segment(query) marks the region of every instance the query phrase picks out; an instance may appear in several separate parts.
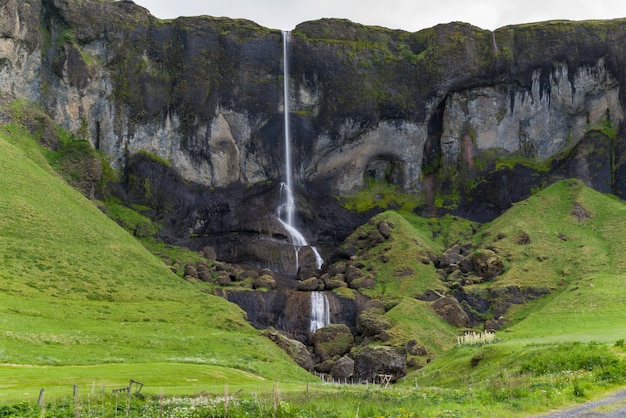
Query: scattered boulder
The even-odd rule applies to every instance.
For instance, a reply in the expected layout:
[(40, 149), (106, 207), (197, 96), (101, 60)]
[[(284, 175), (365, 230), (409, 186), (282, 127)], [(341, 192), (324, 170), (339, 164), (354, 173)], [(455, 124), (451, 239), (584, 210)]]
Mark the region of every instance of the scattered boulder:
[(330, 374), (331, 371), (335, 364), (335, 363), (336, 362), (331, 359), (327, 359), (315, 365), (315, 370), (319, 373), (326, 374)]
[(350, 265), (346, 270), (344, 274), (344, 280), (349, 284), (353, 281), (360, 278), (364, 276), (364, 274), (361, 269), (353, 265)]
[(304, 291), (312, 291), (323, 290), (324, 285), (322, 281), (315, 277), (311, 277), (311, 278), (301, 281), (297, 286), (297, 290)]
[(451, 296), (447, 296), (439, 299), (432, 304), (433, 308), (440, 317), (453, 326), (458, 327), (465, 327), (469, 326), (470, 322), (468, 315), (462, 308), (457, 299)]
[(357, 317), (356, 323), (358, 332), (366, 336), (373, 337), (379, 335), (383, 332), (391, 328), (391, 324), (389, 320), (385, 315), (384, 309), (377, 307), (374, 307), (363, 310)]
[(217, 256), (216, 252), (214, 248), (210, 246), (207, 246), (202, 249), (202, 253), (204, 254), (204, 257), (211, 261), (213, 261), (217, 260)]
[(502, 259), (493, 251), (485, 249), (481, 249), (476, 251), (471, 257), (475, 273), (479, 276), (485, 279), (490, 280), (503, 273), (504, 271), (504, 265)]
[(272, 289), (276, 288), (276, 283), (275, 279), (271, 276), (267, 275), (263, 275), (256, 278), (252, 280), (252, 285), (254, 289)]
[(384, 220), (383, 220), (379, 222), (378, 226), (378, 230), (384, 239), (389, 239), (391, 235), (391, 226)]
[(222, 271), (221, 270), (218, 274), (217, 283), (221, 286), (230, 286), (232, 285), (232, 281), (229, 273)]
[(343, 355), (349, 352), (354, 343), (354, 337), (347, 326), (343, 324), (332, 324), (316, 331), (311, 338), (317, 355), (318, 355), (323, 359), (327, 359), (337, 355)]
[(335, 362), (330, 371), (331, 376), (335, 379), (341, 380), (349, 378), (353, 376), (355, 361), (349, 357), (345, 356)]
[(198, 277), (198, 273), (196, 269), (193, 265), (189, 265), (189, 264), (185, 266), (185, 270), (184, 274), (185, 278), (192, 278), (197, 279)]
[(329, 279), (325, 284), (325, 289), (330, 290), (336, 289), (337, 288), (348, 287), (347, 282), (346, 284), (343, 280), (335, 279)]
[(411, 340), (406, 344), (405, 348), (407, 352), (409, 355), (418, 356), (426, 356), (427, 354), (426, 348), (423, 346), (418, 344), (416, 340)]
[(274, 342), (277, 345), (286, 353), (301, 367), (309, 371), (313, 369), (313, 362), (310, 354), (305, 345), (301, 342), (287, 338), (272, 327), (271, 327), (263, 331), (262, 335)]
[(331, 278), (339, 274), (343, 275), (346, 271), (348, 266), (347, 266), (346, 262), (339, 262), (330, 266), (327, 271), (327, 272)]
[(392, 375), (392, 383), (406, 375), (407, 354), (404, 348), (396, 348), (384, 346), (367, 346), (360, 350), (356, 356), (354, 362), (354, 377), (359, 380), (364, 380), (373, 381), (379, 378), (379, 374)]
[(207, 265), (202, 263), (203, 264), (198, 264), (196, 270), (197, 268), (198, 279), (205, 282), (209, 282), (213, 279), (210, 271)]
[(371, 275), (367, 275), (369, 276), (362, 277), (354, 280), (350, 282), (349, 287), (356, 290), (363, 289), (371, 289), (375, 287), (376, 283), (374, 279)]

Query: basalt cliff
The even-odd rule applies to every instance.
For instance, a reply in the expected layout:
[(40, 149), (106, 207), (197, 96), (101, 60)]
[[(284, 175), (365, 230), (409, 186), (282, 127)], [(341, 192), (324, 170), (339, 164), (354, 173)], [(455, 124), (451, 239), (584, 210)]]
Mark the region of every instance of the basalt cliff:
[[(626, 145), (624, 128), (626, 68), (626, 20), (574, 22), (560, 21), (505, 27), (492, 32), (462, 23), (449, 23), (414, 33), (360, 25), (344, 20), (327, 19), (302, 23), (293, 30), (289, 53), (293, 162), (300, 227), (309, 240), (318, 244), (326, 258), (332, 257), (338, 244), (369, 216), (344, 208), (337, 198), (365, 190), (373, 183), (383, 183), (422, 198), (415, 211), (429, 216), (449, 212), (479, 221), (492, 220), (510, 205), (557, 180), (575, 176), (599, 191), (626, 197)], [(113, 196), (161, 223), (161, 239), (197, 249), (213, 247), (218, 259), (288, 270), (289, 262), (281, 249), (288, 237), (274, 215), (281, 181), (285, 177), (283, 147), (283, 72), (281, 32), (248, 21), (196, 16), (162, 21), (131, 1), (61, 0), (0, 0), (0, 87), (4, 98), (26, 99), (35, 103), (54, 121), (104, 153), (120, 175), (117, 183), (104, 189), (90, 188), (99, 198)]]

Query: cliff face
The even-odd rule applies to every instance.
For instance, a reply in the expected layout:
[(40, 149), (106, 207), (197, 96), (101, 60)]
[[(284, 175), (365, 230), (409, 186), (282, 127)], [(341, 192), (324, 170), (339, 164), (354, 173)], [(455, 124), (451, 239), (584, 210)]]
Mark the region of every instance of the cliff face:
[[(507, 27), (491, 32), (458, 22), (413, 33), (361, 26), (344, 20), (323, 20), (301, 24), (292, 33), (290, 88), (295, 180), (303, 185), (300, 217), (308, 236), (330, 242), (343, 236), (362, 219), (348, 214), (332, 202), (331, 196), (353, 193), (365, 187), (369, 178), (383, 180), (425, 197), (424, 213), (447, 209), (478, 219), (490, 219), (514, 201), (557, 178), (577, 176), (598, 189), (626, 196), (626, 174), (623, 129), (625, 99), (620, 91), (626, 76), (622, 52), (626, 42), (625, 20), (594, 22), (554, 22)], [(111, 158), (113, 165), (125, 172), (124, 189), (136, 203), (150, 203), (165, 221), (165, 234), (182, 242), (190, 236), (219, 236), (223, 243), (232, 232), (255, 235), (285, 236), (274, 222), (261, 222), (255, 213), (271, 213), (276, 194), (271, 185), (283, 178), (282, 34), (247, 21), (200, 17), (161, 21), (130, 1), (100, 2), (85, 0), (0, 0), (0, 86), (5, 93), (37, 102), (59, 124), (82, 135)], [(145, 169), (146, 159), (132, 157), (142, 150), (168, 162), (166, 167)], [(324, 215), (306, 197), (308, 193), (327, 202)], [(149, 183), (162, 185), (160, 201), (145, 186)], [(197, 246), (213, 242), (207, 238)]]

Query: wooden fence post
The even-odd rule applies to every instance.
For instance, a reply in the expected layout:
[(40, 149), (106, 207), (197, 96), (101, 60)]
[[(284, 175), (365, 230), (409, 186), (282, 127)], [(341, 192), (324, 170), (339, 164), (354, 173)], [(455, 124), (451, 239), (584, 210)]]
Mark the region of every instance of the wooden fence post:
[(40, 391), (38, 401), (38, 406), (41, 408), (43, 405), (44, 393), (44, 389), (43, 387)]

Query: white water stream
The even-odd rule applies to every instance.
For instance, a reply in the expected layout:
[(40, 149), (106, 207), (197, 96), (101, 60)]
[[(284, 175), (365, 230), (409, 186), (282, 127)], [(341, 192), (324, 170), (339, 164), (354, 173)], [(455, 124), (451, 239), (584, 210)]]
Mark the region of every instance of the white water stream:
[[(278, 208), (278, 219), (289, 234), (291, 243), (294, 247), (297, 273), (299, 266), (299, 254), (301, 249), (309, 245), (301, 232), (295, 226), (295, 201), (293, 193), (291, 142), (290, 124), (289, 117), (290, 111), (289, 88), (289, 46), (291, 33), (287, 31), (283, 31), (283, 72), (284, 114), (285, 172), (286, 182), (281, 184), (281, 202)], [(316, 266), (319, 270), (323, 264), (323, 260), (316, 247), (310, 246), (316, 258)]]
[(310, 325), (310, 332), (315, 333), (319, 329), (324, 327), (330, 324), (330, 314), (329, 303), (328, 299), (324, 293), (320, 292), (311, 292), (311, 302)]

